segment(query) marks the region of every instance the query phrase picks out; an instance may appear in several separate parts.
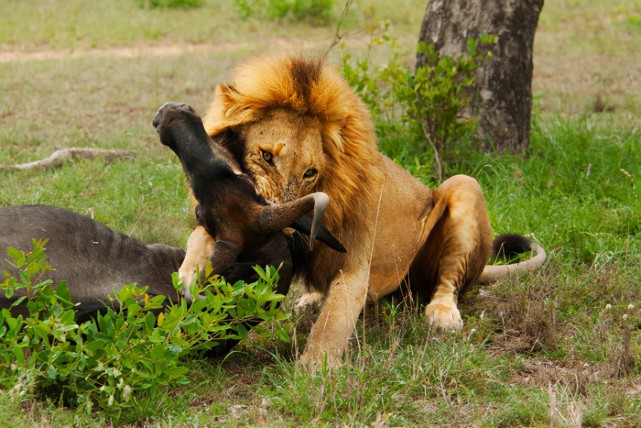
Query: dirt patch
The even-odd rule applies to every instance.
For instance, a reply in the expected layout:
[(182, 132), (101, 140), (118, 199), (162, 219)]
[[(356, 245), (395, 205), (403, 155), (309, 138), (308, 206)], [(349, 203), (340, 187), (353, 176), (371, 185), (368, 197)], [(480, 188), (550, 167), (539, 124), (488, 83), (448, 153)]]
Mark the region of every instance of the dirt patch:
[[(553, 111), (577, 114), (588, 112), (632, 110), (636, 112), (639, 102), (638, 97), (641, 92), (641, 57), (626, 57), (627, 66), (621, 66), (621, 61), (606, 54), (578, 54), (555, 56), (535, 54), (532, 88), (536, 104), (543, 111)], [(205, 44), (180, 44), (156, 46), (139, 44), (134, 46), (111, 47), (92, 49), (47, 49), (36, 51), (0, 50), (0, 63), (44, 61), (45, 60), (64, 60), (97, 57), (113, 57), (132, 58), (148, 56), (173, 56), (196, 52), (208, 54), (252, 49), (252, 44), (244, 42), (237, 43)], [(306, 49), (317, 47), (319, 42), (288, 39), (273, 39), (266, 43), (273, 48), (284, 49), (295, 47)]]
[(53, 49), (48, 49), (31, 52), (26, 52), (14, 50), (8, 50), (0, 51), (0, 63), (40, 61), (47, 60), (62, 60), (92, 57), (135, 57), (151, 55), (157, 56), (172, 55), (176, 55), (188, 52), (210, 52), (231, 50), (240, 48), (242, 44), (232, 44), (228, 43), (219, 45), (197, 44), (176, 45), (164, 46), (149, 46), (143, 45), (133, 46), (113, 47), (94, 49), (75, 49), (71, 50)]
[[(97, 57), (115, 57), (132, 58), (146, 56), (166, 56), (181, 55), (186, 53), (199, 52), (205, 53), (228, 52), (252, 48), (256, 43), (244, 42), (233, 43), (205, 44), (184, 44), (154, 45), (138, 44), (131, 46), (125, 46), (107, 47), (90, 49), (86, 48), (74, 49), (44, 49), (36, 51), (24, 51), (0, 47), (0, 63), (41, 61), (48, 60), (62, 60)], [(318, 45), (318, 43), (308, 40), (275, 38), (262, 41), (273, 49), (285, 49), (295, 47), (305, 49)]]
[[(641, 41), (641, 30), (625, 24), (628, 19), (641, 12), (602, 5), (592, 0), (579, 10), (568, 2), (547, 2), (543, 10), (535, 38), (533, 89), (535, 108), (545, 112), (556, 112), (566, 114), (578, 114), (596, 112), (630, 112), (636, 118), (641, 112), (641, 55), (637, 55), (637, 47)], [(297, 49), (302, 52), (329, 45), (328, 33), (324, 32), (321, 39), (317, 36), (299, 37), (276, 37), (237, 42), (188, 44), (184, 43), (159, 45), (140, 43), (134, 45), (96, 48), (54, 49), (31, 46), (27, 51), (13, 46), (0, 46), (0, 63), (27, 62), (49, 60), (62, 60), (93, 57), (118, 57), (131, 58), (147, 56), (174, 56), (192, 52), (210, 54), (239, 51), (255, 52), (263, 47), (267, 50)], [(393, 34), (409, 51), (418, 34), (418, 27), (415, 34), (408, 28), (404, 28), (401, 34)], [(359, 44), (361, 40), (354, 40), (356, 36), (352, 35), (345, 40), (351, 44)]]
[(599, 383), (608, 378), (608, 368), (596, 365), (566, 366), (557, 362), (541, 359), (528, 358), (522, 361), (522, 369), (515, 373), (514, 378), (520, 379), (522, 383), (541, 387), (545, 387), (551, 384), (560, 384), (565, 386), (574, 394), (586, 395), (588, 385)]
[[(540, 97), (536, 101), (544, 111), (561, 111), (572, 114), (594, 111), (618, 111), (638, 107), (638, 99), (641, 92), (641, 56), (622, 58), (614, 58), (610, 55), (602, 54), (572, 54), (564, 56), (534, 56), (533, 94)], [(603, 104), (605, 108), (599, 109), (598, 104)]]

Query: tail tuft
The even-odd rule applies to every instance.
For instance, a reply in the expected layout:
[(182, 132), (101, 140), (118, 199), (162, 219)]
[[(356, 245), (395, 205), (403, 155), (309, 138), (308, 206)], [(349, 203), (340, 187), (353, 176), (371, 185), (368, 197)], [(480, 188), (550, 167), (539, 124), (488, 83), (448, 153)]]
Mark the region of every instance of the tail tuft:
[(520, 254), (530, 252), (532, 256), (528, 260), (502, 265), (486, 265), (478, 280), (479, 283), (488, 283), (493, 282), (500, 278), (512, 275), (520, 276), (527, 273), (532, 272), (542, 267), (546, 260), (547, 256), (545, 250), (538, 243), (534, 243), (524, 236), (516, 234), (504, 234), (496, 237), (493, 242), (492, 251), (493, 258), (501, 258), (509, 260)]
[(509, 260), (523, 253), (530, 252), (532, 249), (532, 244), (530, 240), (524, 236), (517, 234), (506, 233), (508, 234), (502, 234), (495, 237), (492, 246), (492, 257), (496, 259), (504, 259)]

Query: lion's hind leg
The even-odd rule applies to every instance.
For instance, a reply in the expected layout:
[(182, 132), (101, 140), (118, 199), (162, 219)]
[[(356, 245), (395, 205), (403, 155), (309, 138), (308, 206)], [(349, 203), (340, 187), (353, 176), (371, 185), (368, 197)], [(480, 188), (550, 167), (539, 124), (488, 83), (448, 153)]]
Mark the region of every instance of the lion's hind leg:
[(436, 327), (447, 330), (460, 330), (464, 324), (457, 306), (458, 295), (461, 290), (478, 278), (489, 258), (492, 240), (492, 232), (482, 191), (476, 180), (467, 176), (459, 175), (450, 178), (442, 183), (434, 192), (435, 206), (446, 206), (445, 210), (434, 210), (437, 218), (427, 219), (435, 224), (425, 244), (413, 262), (410, 272), (410, 279), (412, 286), (421, 295), (427, 295), (429, 302), (425, 309), (426, 318)]

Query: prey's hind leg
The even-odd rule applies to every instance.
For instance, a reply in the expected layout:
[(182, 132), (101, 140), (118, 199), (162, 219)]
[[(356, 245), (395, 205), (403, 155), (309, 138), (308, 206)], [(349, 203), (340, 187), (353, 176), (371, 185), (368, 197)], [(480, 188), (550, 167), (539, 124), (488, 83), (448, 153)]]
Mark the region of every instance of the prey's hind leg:
[(434, 192), (435, 205), (445, 202), (446, 207), (440, 214), (425, 244), (413, 262), (410, 272), (410, 280), (413, 287), (430, 298), (425, 310), (426, 317), (435, 327), (448, 330), (460, 330), (464, 324), (457, 306), (459, 292), (471, 283), (477, 280), (488, 260), (491, 250), (492, 232), (482, 191), (476, 180), (467, 176), (459, 175), (450, 178), (442, 183)]

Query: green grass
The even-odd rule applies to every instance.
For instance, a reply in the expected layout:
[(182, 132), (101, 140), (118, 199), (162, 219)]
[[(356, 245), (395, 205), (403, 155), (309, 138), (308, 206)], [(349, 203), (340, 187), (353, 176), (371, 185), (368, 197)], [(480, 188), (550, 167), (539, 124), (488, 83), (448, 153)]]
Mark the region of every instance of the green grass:
[[(8, 12), (0, 15), (0, 45), (13, 49), (32, 52), (44, 49), (68, 50), (136, 45), (205, 44), (217, 45), (226, 43), (247, 45), (255, 49), (265, 48), (276, 39), (294, 38), (314, 42), (320, 38), (327, 47), (336, 32), (333, 27), (314, 27), (303, 21), (286, 20), (286, 24), (253, 18), (241, 20), (241, 11), (234, 0), (205, 0), (202, 7), (183, 9), (153, 8), (139, 7), (140, 0), (119, 0), (95, 3), (84, 0), (71, 0), (63, 2), (52, 0), (39, 1), (37, 5), (9, 0), (1, 0), (0, 9)], [(400, 26), (417, 28), (421, 21), (424, 5), (416, 0), (400, 0), (393, 5), (379, 0), (362, 0), (353, 5), (347, 21), (352, 25), (360, 25), (364, 22), (373, 21), (380, 17), (390, 20)], [(331, 14), (336, 20), (344, 6), (344, 2), (336, 1)]]
[[(343, 369), (310, 377), (295, 364), (295, 352), (302, 348), (312, 315), (294, 316), (293, 344), (283, 343), (264, 325), (223, 362), (191, 361), (191, 384), (175, 388), (176, 412), (139, 422), (143, 425), (236, 426), (387, 426), (571, 426), (580, 415), (584, 426), (641, 426), (641, 238), (641, 137), (638, 128), (638, 101), (618, 103), (615, 112), (593, 114), (589, 108), (569, 108), (575, 97), (590, 100), (599, 92), (618, 100), (618, 91), (609, 89), (607, 76), (583, 81), (583, 87), (565, 85), (574, 75), (539, 78), (535, 69), (536, 113), (529, 158), (477, 154), (449, 170), (473, 175), (482, 183), (495, 232), (529, 233), (546, 247), (550, 257), (545, 269), (522, 280), (504, 280), (494, 286), (469, 290), (460, 305), (466, 325), (461, 335), (444, 335), (430, 331), (421, 314), (409, 305), (384, 301), (368, 307)], [(236, 61), (275, 46), (275, 40), (307, 41), (311, 51), (322, 51), (334, 37), (335, 28), (240, 19), (232, 1), (210, 1), (196, 10), (140, 9), (133, 0), (102, 3), (80, 1), (31, 3), (0, 0), (0, 33), (0, 53), (68, 52), (58, 59), (0, 61), (0, 164), (38, 160), (60, 147), (82, 146), (135, 149), (138, 157), (106, 165), (99, 161), (75, 161), (53, 171), (1, 172), (0, 206), (31, 203), (53, 204), (92, 214), (109, 226), (147, 241), (183, 245), (193, 224), (180, 165), (158, 141), (150, 121), (159, 105), (168, 100), (187, 102), (203, 113), (219, 80)], [(580, 3), (568, 0), (546, 3), (536, 46), (544, 63), (561, 64), (574, 54), (599, 60), (606, 69), (622, 57), (633, 59), (641, 36), (634, 23), (639, 12), (631, 2), (602, 3), (595, 0)], [(7, 426), (51, 425), (109, 426), (98, 414), (82, 416), (31, 397), (20, 403), (11, 400), (7, 391), (0, 391), (0, 416)], [(407, 0), (397, 7), (386, 1), (358, 1), (348, 22), (353, 28), (383, 18), (391, 20), (391, 35), (413, 46), (425, 3)], [(408, 140), (385, 135), (380, 145), (419, 178), (430, 182), (430, 154), (413, 157), (399, 149)], [(145, 48), (206, 43), (203, 51), (149, 51)], [(368, 49), (361, 36), (347, 38), (347, 48), (357, 53)], [(143, 53), (126, 56), (110, 48), (133, 47)], [(599, 17), (611, 18), (597, 44)], [(581, 38), (583, 24), (596, 32)], [(633, 79), (624, 90), (635, 92)], [(624, 33), (619, 44), (610, 40)]]

